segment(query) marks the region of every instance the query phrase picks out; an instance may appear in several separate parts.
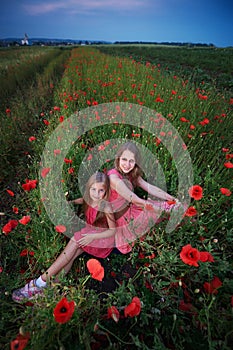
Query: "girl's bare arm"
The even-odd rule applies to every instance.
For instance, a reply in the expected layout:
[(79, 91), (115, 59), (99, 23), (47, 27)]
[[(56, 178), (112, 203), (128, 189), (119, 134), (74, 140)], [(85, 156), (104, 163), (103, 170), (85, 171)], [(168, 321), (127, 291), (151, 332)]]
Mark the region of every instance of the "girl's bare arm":
[(161, 199), (166, 200), (176, 200), (177, 202), (177, 199), (170, 195), (166, 192), (154, 185), (150, 184), (140, 177), (139, 176), (138, 182), (138, 186), (142, 188), (144, 190), (149, 194)]

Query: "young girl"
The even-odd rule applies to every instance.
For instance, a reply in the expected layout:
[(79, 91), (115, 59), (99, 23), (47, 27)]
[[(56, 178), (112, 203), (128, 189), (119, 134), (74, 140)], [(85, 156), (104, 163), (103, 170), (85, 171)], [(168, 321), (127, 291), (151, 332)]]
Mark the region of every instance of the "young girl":
[(105, 258), (110, 254), (114, 247), (115, 221), (111, 206), (108, 201), (110, 186), (108, 175), (98, 172), (92, 175), (86, 185), (84, 197), (71, 202), (78, 204), (83, 204), (86, 221), (85, 227), (78, 232), (76, 232), (67, 245), (64, 250), (46, 272), (42, 274), (39, 278), (32, 280), (23, 287), (14, 291), (12, 297), (15, 302), (20, 302), (26, 299), (29, 300), (33, 299), (37, 294), (43, 294), (43, 290), (52, 276), (57, 276), (62, 271), (68, 273), (75, 259), (85, 251), (86, 252), (96, 257)]
[[(180, 205), (179, 201), (175, 198), (159, 188), (146, 182), (142, 177), (141, 161), (139, 149), (137, 147), (133, 142), (127, 142), (121, 146), (116, 155), (115, 162), (115, 168), (107, 172), (110, 179), (111, 192), (109, 200), (115, 213), (116, 223), (117, 228), (115, 236), (115, 244), (119, 251), (125, 254), (131, 251), (133, 243), (137, 237), (144, 235), (157, 221), (162, 211), (169, 212), (173, 209), (175, 204)], [(136, 186), (140, 187), (151, 195), (156, 197), (162, 201), (145, 200), (136, 195), (133, 191)], [(168, 204), (170, 200), (172, 203)]]

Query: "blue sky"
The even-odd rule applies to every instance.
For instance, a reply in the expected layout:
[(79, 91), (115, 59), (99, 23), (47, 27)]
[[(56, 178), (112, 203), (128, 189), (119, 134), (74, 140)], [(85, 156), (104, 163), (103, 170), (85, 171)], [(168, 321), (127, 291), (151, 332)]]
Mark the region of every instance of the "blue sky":
[(233, 46), (233, 1), (229, 0), (4, 0), (0, 6), (0, 38), (15, 37), (23, 38), (25, 32), (30, 37), (37, 38), (41, 37), (48, 38), (92, 40), (120, 41), (187, 42), (213, 44), (219, 47)]

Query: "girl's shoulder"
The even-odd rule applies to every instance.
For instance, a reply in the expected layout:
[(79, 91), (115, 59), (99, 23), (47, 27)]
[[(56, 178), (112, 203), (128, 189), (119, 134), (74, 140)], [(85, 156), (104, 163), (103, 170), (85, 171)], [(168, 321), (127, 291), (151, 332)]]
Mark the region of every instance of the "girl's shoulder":
[(123, 177), (119, 172), (117, 169), (113, 168), (114, 169), (109, 170), (107, 173), (108, 176), (113, 174), (119, 176), (117, 177), (123, 178)]

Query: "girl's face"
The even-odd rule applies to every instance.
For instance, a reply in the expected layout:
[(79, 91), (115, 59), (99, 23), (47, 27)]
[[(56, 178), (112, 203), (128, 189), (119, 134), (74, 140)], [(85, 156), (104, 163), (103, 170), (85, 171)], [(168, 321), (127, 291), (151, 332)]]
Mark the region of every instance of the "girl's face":
[(89, 191), (90, 195), (90, 197), (93, 203), (91, 204), (96, 204), (101, 200), (104, 198), (106, 192), (105, 185), (103, 182), (96, 182), (92, 184)]
[(122, 172), (126, 174), (130, 172), (135, 167), (136, 161), (135, 163), (135, 158), (134, 154), (130, 151), (129, 150), (125, 150), (121, 155), (119, 159), (119, 167)]

